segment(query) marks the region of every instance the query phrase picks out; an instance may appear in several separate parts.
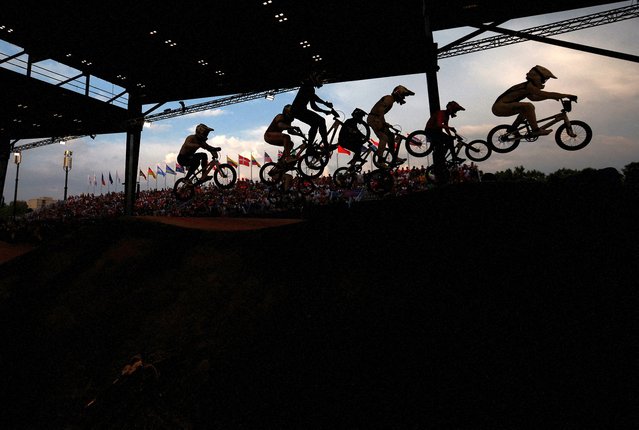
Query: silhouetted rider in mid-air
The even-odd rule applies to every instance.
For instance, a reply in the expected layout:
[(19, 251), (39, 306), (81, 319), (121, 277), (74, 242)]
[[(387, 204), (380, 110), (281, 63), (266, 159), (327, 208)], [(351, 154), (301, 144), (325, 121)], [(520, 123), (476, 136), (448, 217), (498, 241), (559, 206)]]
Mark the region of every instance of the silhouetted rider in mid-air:
[[(323, 144), (328, 144), (328, 140), (326, 123), (324, 118), (313, 111), (330, 114), (331, 110), (321, 109), (317, 103), (324, 105), (330, 109), (333, 107), (332, 103), (324, 101), (316, 95), (315, 88), (321, 88), (323, 84), (323, 78), (320, 72), (312, 72), (307, 79), (302, 82), (297, 94), (292, 103), (292, 114), (294, 118), (310, 126), (308, 134), (308, 141), (312, 146), (318, 130)], [(311, 111), (307, 107), (310, 102)]]
[(180, 150), (177, 160), (179, 164), (188, 168), (185, 178), (190, 178), (197, 169), (199, 164), (202, 168), (202, 177), (199, 181), (203, 182), (211, 179), (211, 176), (208, 176), (209, 170), (207, 169), (208, 161), (208, 157), (206, 153), (202, 152), (195, 152), (200, 148), (205, 149), (213, 154), (222, 148), (209, 146), (206, 142), (209, 132), (215, 130), (203, 124), (196, 125), (195, 134), (187, 136)]
[(548, 69), (539, 65), (535, 65), (526, 75), (526, 81), (513, 86), (499, 96), (492, 106), (492, 111), (495, 116), (504, 117), (518, 115), (513, 125), (520, 125), (525, 117), (531, 128), (533, 136), (546, 135), (551, 133), (553, 129), (540, 129), (537, 123), (535, 111), (535, 106), (530, 102), (521, 101), (526, 98), (532, 101), (540, 101), (548, 99), (553, 99), (558, 100), (563, 98), (567, 98), (576, 101), (578, 96), (570, 94), (543, 91), (544, 85), (547, 80), (551, 78), (557, 79), (555, 75)]

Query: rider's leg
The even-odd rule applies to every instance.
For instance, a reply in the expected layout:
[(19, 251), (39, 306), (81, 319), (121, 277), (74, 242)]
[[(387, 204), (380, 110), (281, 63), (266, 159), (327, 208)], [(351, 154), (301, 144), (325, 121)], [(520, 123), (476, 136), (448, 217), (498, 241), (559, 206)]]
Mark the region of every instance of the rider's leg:
[(519, 114), (524, 116), (528, 122), (534, 135), (546, 135), (551, 133), (553, 129), (540, 129), (537, 122), (534, 103), (526, 102), (521, 102), (516, 104), (520, 105), (519, 107)]
[(195, 154), (195, 156), (200, 162), (200, 166), (202, 170), (201, 180), (204, 181), (211, 179), (211, 176), (208, 176), (208, 174), (211, 168), (209, 168), (208, 163), (208, 157), (206, 153), (200, 152)]
[(459, 163), (460, 163), (466, 160), (457, 156), (457, 149), (454, 143), (455, 139), (453, 137), (449, 136), (445, 136), (446, 141), (446, 145), (451, 155), (451, 156), (452, 161)]

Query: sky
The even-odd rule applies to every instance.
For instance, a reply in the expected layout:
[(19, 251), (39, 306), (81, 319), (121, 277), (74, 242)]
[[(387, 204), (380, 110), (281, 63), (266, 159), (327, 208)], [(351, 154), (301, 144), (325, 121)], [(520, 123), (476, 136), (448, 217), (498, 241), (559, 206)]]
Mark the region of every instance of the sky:
[[(527, 70), (538, 64), (549, 68), (557, 77), (546, 84), (545, 90), (575, 94), (580, 98), (570, 114), (570, 118), (588, 123), (593, 130), (593, 141), (581, 151), (565, 151), (557, 146), (552, 134), (531, 143), (522, 141), (517, 149), (507, 154), (494, 154), (478, 166), (484, 172), (494, 172), (521, 166), (548, 174), (563, 168), (574, 169), (614, 167), (620, 171), (628, 164), (639, 160), (639, 63), (638, 63), (530, 41), (439, 60), (438, 84), (442, 106), (453, 99), (466, 108), (449, 122), (468, 140), (485, 138), (493, 126), (512, 122), (512, 118), (497, 118), (491, 112), (491, 106), (497, 96), (514, 84), (524, 81)], [(139, 165), (141, 171), (174, 168), (177, 154), (186, 136), (193, 133), (198, 123), (204, 123), (215, 129), (209, 136), (209, 144), (222, 147), (221, 159), (253, 156), (262, 164), (265, 152), (275, 159), (278, 148), (263, 142), (263, 133), (272, 119), (296, 94), (292, 92), (277, 95), (274, 101), (260, 99), (146, 124), (142, 132)], [(67, 195), (87, 193), (101, 194), (124, 190), (116, 178), (124, 179), (126, 146), (126, 134), (109, 134), (72, 140), (63, 145), (53, 144), (24, 151), (18, 174), (17, 200), (25, 200), (41, 197), (63, 200), (65, 181), (63, 162), (64, 150), (73, 152), (72, 166), (67, 179)], [(333, 103), (335, 108), (347, 118), (356, 106), (368, 112), (378, 99), (400, 84), (415, 92), (404, 105), (395, 105), (386, 116), (387, 122), (398, 126), (405, 134), (423, 128), (429, 115), (426, 78), (423, 74), (325, 85), (316, 91), (320, 97)], [(637, 18), (559, 35), (553, 38), (639, 56), (639, 27)], [(632, 4), (626, 1), (602, 7), (582, 9), (509, 21), (501, 26), (513, 29), (524, 29)], [(13, 200), (16, 183), (16, 166), (11, 158), (8, 165), (4, 191), (5, 203)], [(435, 42), (442, 46), (470, 32), (468, 28), (434, 32)], [(141, 178), (141, 190), (171, 187), (176, 177), (168, 175), (147, 181)], [(559, 112), (560, 104), (552, 99), (536, 103), (537, 117), (542, 118)], [(329, 174), (351, 157), (335, 153), (325, 173)], [(258, 167), (240, 166), (240, 177), (259, 180)], [(408, 166), (428, 165), (433, 159), (409, 157)], [(184, 100), (187, 106), (212, 99)], [(163, 106), (160, 110), (179, 107), (177, 101)], [(98, 186), (89, 185), (89, 177), (97, 176)], [(484, 32), (479, 39), (496, 35)], [(102, 174), (108, 186), (100, 186)], [(308, 129), (304, 124), (294, 121), (304, 130)], [(327, 116), (327, 126), (332, 124), (331, 118)], [(403, 149), (399, 156), (408, 157)], [(115, 183), (109, 184), (109, 173)], [(17, 146), (31, 141), (18, 141)], [(6, 52), (0, 43), (0, 52)]]

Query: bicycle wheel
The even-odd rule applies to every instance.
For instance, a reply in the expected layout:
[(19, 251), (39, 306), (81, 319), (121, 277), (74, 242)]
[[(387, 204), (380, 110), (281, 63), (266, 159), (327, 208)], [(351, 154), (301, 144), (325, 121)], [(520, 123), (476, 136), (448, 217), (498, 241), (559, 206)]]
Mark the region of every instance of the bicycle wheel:
[(194, 197), (195, 191), (195, 187), (191, 180), (184, 178), (179, 178), (175, 183), (173, 189), (173, 193), (176, 199), (180, 201), (185, 201), (189, 200)]
[(570, 127), (574, 136), (569, 136), (566, 124), (562, 124), (557, 130), (555, 134), (555, 141), (560, 148), (570, 151), (575, 151), (583, 148), (590, 143), (593, 133), (591, 127), (583, 121), (576, 120), (574, 121), (570, 121)]
[(367, 174), (367, 188), (372, 192), (376, 194), (381, 195), (385, 194), (391, 191), (393, 186), (394, 181), (392, 175), (387, 170), (383, 169), (377, 169)]
[(233, 166), (229, 164), (225, 163), (217, 166), (215, 170), (213, 175), (213, 179), (216, 185), (221, 189), (228, 189), (232, 188), (235, 184), (237, 180), (237, 172)]
[(517, 130), (509, 125), (500, 125), (493, 128), (489, 133), (487, 137), (487, 141), (492, 150), (498, 153), (507, 153), (512, 151), (520, 144), (520, 136)]
[(351, 188), (354, 183), (356, 179), (356, 174), (350, 171), (349, 167), (340, 167), (334, 172), (333, 177), (334, 182), (340, 187), (345, 188)]
[(376, 151), (373, 155), (373, 164), (379, 168), (386, 169), (393, 163), (394, 159), (394, 154), (389, 149), (388, 145), (382, 152), (381, 157)]
[(492, 149), (491, 148), (486, 141), (477, 139), (479, 140), (474, 140), (466, 144), (465, 153), (467, 158), (471, 160), (476, 162), (480, 162), (485, 160), (489, 158), (492, 153)]
[(281, 172), (277, 168), (277, 162), (269, 162), (262, 165), (260, 169), (259, 174), (260, 180), (264, 183), (269, 184), (273, 184), (280, 180)]
[(314, 150), (309, 148), (302, 158), (298, 161), (297, 168), (298, 173), (302, 176), (309, 179), (315, 179), (322, 175), (325, 167), (328, 163), (328, 159), (323, 152)]
[(425, 130), (416, 130), (409, 134), (406, 140), (405, 146), (408, 153), (413, 156), (418, 157), (423, 157), (429, 155), (432, 151), (432, 146), (430, 140), (426, 136)]

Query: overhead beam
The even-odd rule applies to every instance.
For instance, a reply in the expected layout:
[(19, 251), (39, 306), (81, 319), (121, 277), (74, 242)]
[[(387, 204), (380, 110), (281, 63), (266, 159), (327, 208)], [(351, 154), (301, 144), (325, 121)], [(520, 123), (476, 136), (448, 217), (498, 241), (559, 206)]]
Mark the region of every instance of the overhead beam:
[(639, 56), (589, 46), (575, 43), (528, 34), (517, 31), (496, 27), (492, 27), (484, 25), (478, 25), (477, 28), (493, 31), (508, 35), (539, 42), (595, 54), (628, 61), (639, 62)]
[[(522, 34), (532, 35), (541, 37), (567, 33), (596, 26), (613, 23), (635, 18), (639, 18), (639, 4), (569, 19), (531, 28), (520, 30)], [(477, 35), (487, 31), (493, 31), (493, 23), (489, 29), (476, 30), (468, 35), (439, 49), (438, 59), (442, 59), (509, 45), (524, 42), (528, 39), (526, 38), (510, 35), (501, 35), (489, 37), (474, 41), (466, 41)]]

